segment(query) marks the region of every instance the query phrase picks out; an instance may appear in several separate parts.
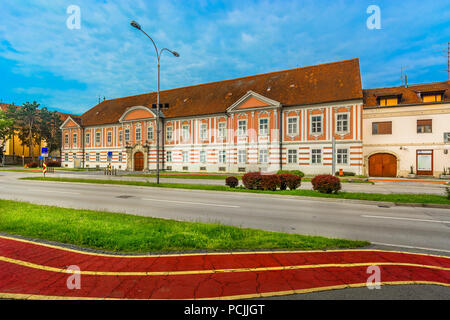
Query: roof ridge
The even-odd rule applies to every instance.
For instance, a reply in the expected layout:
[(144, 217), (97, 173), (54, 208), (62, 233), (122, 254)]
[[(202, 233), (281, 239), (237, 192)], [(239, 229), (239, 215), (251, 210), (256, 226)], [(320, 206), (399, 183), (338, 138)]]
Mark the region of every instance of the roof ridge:
[(446, 81), (440, 81), (424, 83), (414, 84), (407, 84), (407, 86), (403, 85), (396, 86), (384, 87), (371, 88), (363, 89), (363, 91), (376, 90), (386, 89), (403, 88), (407, 89), (411, 87), (424, 86), (438, 84), (449, 84), (450, 86), (450, 81), (448, 80), (444, 80)]

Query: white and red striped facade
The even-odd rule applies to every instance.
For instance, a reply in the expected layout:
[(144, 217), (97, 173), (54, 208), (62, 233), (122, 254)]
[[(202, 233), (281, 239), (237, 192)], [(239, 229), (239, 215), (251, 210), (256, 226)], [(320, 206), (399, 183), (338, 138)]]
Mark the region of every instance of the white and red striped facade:
[[(204, 172), (227, 172), (232, 173), (257, 171), (300, 170), (308, 174), (332, 173), (332, 137), (336, 142), (336, 169), (362, 174), (363, 161), (362, 148), (362, 118), (363, 100), (359, 99), (304, 105), (283, 106), (281, 102), (273, 100), (252, 91), (249, 91), (222, 113), (181, 117), (161, 117), (160, 123), (161, 133), (160, 168), (175, 171)], [(111, 164), (113, 168), (132, 171), (136, 170), (135, 156), (139, 153), (144, 155), (143, 170), (156, 170), (156, 123), (154, 110), (145, 106), (137, 105), (127, 108), (117, 123), (81, 126), (77, 119), (69, 117), (61, 127), (63, 136), (62, 155), (62, 165), (66, 167), (105, 167)], [(112, 153), (112, 157), (108, 159), (108, 152)]]

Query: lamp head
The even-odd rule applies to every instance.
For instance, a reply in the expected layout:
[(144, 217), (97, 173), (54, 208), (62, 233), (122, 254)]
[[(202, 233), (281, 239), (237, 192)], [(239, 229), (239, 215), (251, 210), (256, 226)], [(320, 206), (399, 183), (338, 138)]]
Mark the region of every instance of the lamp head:
[(130, 25), (139, 30), (141, 30), (141, 26), (135, 21), (133, 19), (130, 23)]

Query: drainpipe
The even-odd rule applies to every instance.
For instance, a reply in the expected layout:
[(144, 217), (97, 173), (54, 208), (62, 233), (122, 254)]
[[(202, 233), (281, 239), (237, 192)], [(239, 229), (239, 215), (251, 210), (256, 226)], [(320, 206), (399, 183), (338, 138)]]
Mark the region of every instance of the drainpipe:
[(281, 105), (280, 106), (279, 126), (279, 132), (280, 130), (279, 137), (279, 155), (280, 159), (279, 170), (281, 170), (283, 169), (282, 156), (283, 138), (283, 129), (282, 125), (283, 121), (282, 122), (283, 114), (282, 110), (283, 106)]
[(82, 139), (82, 167), (85, 168), (85, 136), (84, 127), (81, 127), (82, 135), (81, 133)]

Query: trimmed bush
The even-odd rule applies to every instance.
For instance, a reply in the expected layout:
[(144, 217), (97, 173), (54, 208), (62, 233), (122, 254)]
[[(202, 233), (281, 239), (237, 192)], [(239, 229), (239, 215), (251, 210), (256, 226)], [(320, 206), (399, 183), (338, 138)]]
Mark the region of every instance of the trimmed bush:
[(338, 193), (339, 190), (341, 190), (341, 184), (340, 179), (334, 176), (330, 175), (319, 175), (315, 177), (314, 177), (311, 182), (313, 186), (313, 189), (322, 193)]
[(47, 167), (61, 167), (61, 162), (57, 161), (48, 161), (47, 163)]
[(288, 188), (291, 190), (296, 190), (301, 184), (301, 179), (299, 176), (289, 173), (283, 173), (278, 175), (280, 181), (279, 186), (280, 186), (280, 190), (285, 190)]
[(262, 177), (260, 173), (258, 172), (251, 172), (244, 174), (244, 176), (242, 177), (242, 181), (245, 187), (246, 188), (251, 190), (260, 189), (261, 189), (261, 181)]
[(37, 168), (38, 166), (39, 165), (35, 162), (31, 162), (27, 164), (26, 167), (29, 168)]
[(236, 177), (232, 176), (228, 177), (227, 177), (225, 181), (225, 184), (231, 188), (236, 188), (238, 186), (239, 182), (239, 181)]
[[(353, 172), (349, 172), (343, 171), (343, 176), (354, 176), (357, 175)], [(339, 171), (338, 171), (334, 173), (336, 174), (334, 175), (339, 176)]]
[(275, 175), (261, 175), (261, 188), (264, 190), (276, 191), (280, 183), (280, 181), (279, 176), (274, 174)]
[(293, 174), (301, 178), (303, 178), (305, 175), (302, 171), (298, 170), (278, 170), (277, 174)]

